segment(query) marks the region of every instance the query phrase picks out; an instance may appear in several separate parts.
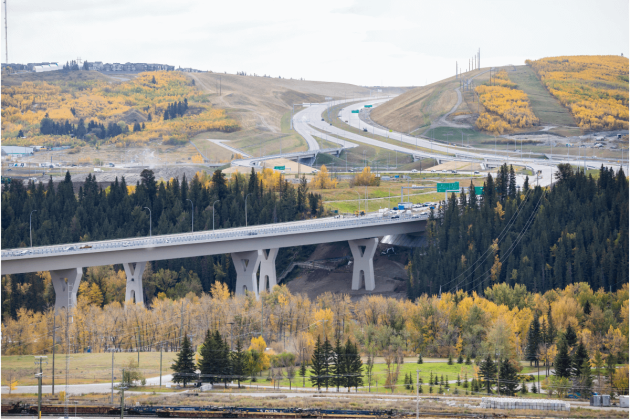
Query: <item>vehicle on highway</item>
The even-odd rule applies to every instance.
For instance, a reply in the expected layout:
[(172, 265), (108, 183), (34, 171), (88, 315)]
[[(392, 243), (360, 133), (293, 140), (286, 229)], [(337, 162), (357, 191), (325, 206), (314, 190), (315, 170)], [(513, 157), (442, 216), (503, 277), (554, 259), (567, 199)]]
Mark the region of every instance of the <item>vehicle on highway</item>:
[(478, 171), (474, 171), (473, 175), (474, 173), (474, 175), (478, 175), (481, 173)]
[(393, 215), (392, 215), (391, 219), (398, 219), (401, 217), (397, 214)]
[(111, 163), (110, 161), (109, 166), (110, 167), (115, 167), (114, 163)]
[(365, 132), (368, 132), (367, 128), (363, 128), (364, 133)]
[(89, 245), (88, 245), (83, 245), (78, 248), (80, 249), (89, 249), (93, 247)]
[(452, 175), (453, 174), (457, 174), (457, 171), (455, 170), (451, 170)]
[(436, 171), (435, 170), (431, 170), (430, 173), (436, 173)]
[(318, 169), (314, 169), (310, 172), (313, 174), (318, 173), (319, 170)]
[(76, 250), (76, 246), (69, 246), (62, 249), (65, 251), (67, 251)]
[(411, 173), (418, 173), (418, 170), (414, 169), (413, 170), (412, 168)]
[(13, 254), (16, 256), (22, 256), (27, 254), (30, 253), (30, 250), (24, 250), (16, 252)]
[(393, 247), (391, 247), (381, 252), (381, 255), (395, 254), (395, 251)]
[(324, 118), (322, 118), (321, 121), (324, 121)]

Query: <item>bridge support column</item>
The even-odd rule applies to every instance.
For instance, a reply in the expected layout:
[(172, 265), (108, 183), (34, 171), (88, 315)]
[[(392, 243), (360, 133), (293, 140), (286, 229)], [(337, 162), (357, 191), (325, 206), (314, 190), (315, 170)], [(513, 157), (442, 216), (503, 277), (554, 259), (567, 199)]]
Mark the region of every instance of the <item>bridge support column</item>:
[(270, 290), (277, 285), (276, 274), (276, 269), (275, 262), (279, 248), (269, 249), (267, 250), (263, 249), (259, 251), (260, 255), (260, 280), (259, 293), (267, 289), (267, 285)]
[(77, 301), (77, 295), (82, 275), (82, 268), (75, 268), (50, 271), (51, 278), (55, 293), (56, 300), (55, 305), (55, 310), (59, 310), (63, 307), (68, 308), (76, 307)]
[(364, 286), (366, 290), (371, 291), (375, 289), (375, 283), (373, 263), (373, 257), (378, 244), (378, 238), (372, 238), (368, 239), (350, 240), (348, 241), (354, 260), (353, 267), (352, 290), (359, 290)]
[(235, 294), (238, 295), (244, 295), (246, 290), (255, 293), (257, 299), (259, 295), (258, 290), (258, 283), (256, 275), (262, 258), (261, 251), (248, 251), (246, 252), (236, 252), (231, 254), (233, 262), (237, 275)]
[(142, 276), (147, 262), (136, 262), (135, 264), (131, 263), (122, 263), (127, 277), (125, 302), (131, 301), (144, 306), (144, 301), (142, 281)]

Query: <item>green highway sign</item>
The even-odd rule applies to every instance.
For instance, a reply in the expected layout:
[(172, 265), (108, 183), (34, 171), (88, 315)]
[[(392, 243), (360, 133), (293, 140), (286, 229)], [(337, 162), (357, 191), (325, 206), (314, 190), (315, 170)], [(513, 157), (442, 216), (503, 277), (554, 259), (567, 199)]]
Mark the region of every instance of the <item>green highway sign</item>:
[(437, 183), (437, 192), (444, 192), (459, 191), (459, 182), (456, 182), (452, 183)]
[(372, 108), (373, 105), (364, 105), (365, 108)]
[(285, 170), (285, 166), (274, 166), (274, 170)]
[(358, 113), (361, 111), (357, 110), (353, 110), (350, 112), (354, 113)]
[(483, 195), (483, 187), (481, 186), (474, 186), (476, 195)]

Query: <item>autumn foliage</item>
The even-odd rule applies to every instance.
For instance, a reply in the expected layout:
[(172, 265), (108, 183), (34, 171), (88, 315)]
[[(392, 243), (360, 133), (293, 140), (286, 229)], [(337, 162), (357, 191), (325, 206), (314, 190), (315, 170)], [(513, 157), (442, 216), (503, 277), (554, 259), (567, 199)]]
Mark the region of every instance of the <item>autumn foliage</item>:
[(526, 63), (531, 66), (549, 92), (553, 95), (565, 106), (570, 109), (580, 128), (587, 130), (607, 130), (628, 129), (629, 84), (628, 80), (629, 73), (628, 58), (617, 56), (563, 56), (545, 58), (534, 61), (527, 60)]
[[(23, 82), (21, 86), (6, 87), (2, 89), (2, 124), (3, 144), (29, 145), (35, 142), (39, 143), (72, 144), (78, 141), (69, 135), (62, 136), (42, 135), (40, 131), (40, 123), (46, 115), (56, 123), (68, 123), (76, 125), (81, 119), (87, 125), (90, 120), (103, 125), (124, 123), (129, 127), (128, 132), (106, 140), (117, 144), (122, 142), (143, 144), (152, 139), (173, 137), (187, 140), (190, 135), (205, 131), (219, 131), (230, 132), (239, 129), (239, 123), (227, 117), (224, 110), (212, 108), (205, 95), (200, 94), (184, 75), (178, 72), (146, 72), (126, 82), (113, 84), (99, 80), (64, 82)], [(181, 102), (188, 100), (190, 108), (183, 116), (163, 121), (163, 115), (171, 103)], [(147, 129), (133, 132), (134, 121), (145, 123)], [(99, 141), (88, 133), (85, 137), (85, 141)], [(21, 129), (27, 139), (15, 138)]]
[(531, 109), (528, 97), (523, 91), (515, 89), (516, 84), (510, 81), (505, 71), (501, 71), (492, 77), (492, 85), (484, 85), (478, 86), (475, 90), (479, 96), (479, 99), (485, 110), (481, 114), (477, 120), (476, 125), (478, 129), (498, 134), (511, 131), (517, 128), (528, 128), (538, 124), (538, 119)]
[(334, 189), (337, 185), (337, 180), (331, 177), (325, 165), (322, 165), (318, 173), (312, 178), (311, 182), (311, 186), (315, 189)]
[(370, 167), (365, 167), (361, 172), (356, 174), (352, 180), (351, 183), (352, 186), (380, 186), (380, 178), (373, 174)]

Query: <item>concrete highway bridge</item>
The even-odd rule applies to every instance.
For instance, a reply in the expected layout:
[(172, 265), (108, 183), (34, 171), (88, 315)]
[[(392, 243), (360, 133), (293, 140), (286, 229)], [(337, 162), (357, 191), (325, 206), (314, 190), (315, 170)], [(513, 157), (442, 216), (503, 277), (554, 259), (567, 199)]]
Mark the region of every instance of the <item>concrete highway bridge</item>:
[(142, 276), (147, 261), (203, 256), (230, 253), (237, 273), (236, 294), (243, 294), (247, 291), (253, 292), (258, 299), (260, 291), (276, 286), (276, 272), (275, 261), (279, 248), (343, 241), (348, 241), (354, 258), (352, 284), (353, 291), (363, 288), (370, 291), (375, 289), (373, 258), (380, 236), (424, 232), (428, 216), (403, 216), (396, 218), (369, 215), (364, 217), (329, 218), (180, 234), (89, 242), (5, 250), (1, 252), (1, 275), (43, 271), (50, 271), (56, 297), (55, 308), (76, 306), (76, 298), (84, 267), (119, 264), (123, 264), (127, 278), (126, 287), (126, 301), (143, 302)]

